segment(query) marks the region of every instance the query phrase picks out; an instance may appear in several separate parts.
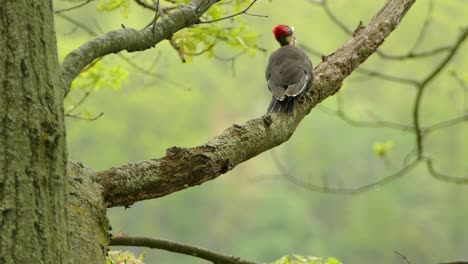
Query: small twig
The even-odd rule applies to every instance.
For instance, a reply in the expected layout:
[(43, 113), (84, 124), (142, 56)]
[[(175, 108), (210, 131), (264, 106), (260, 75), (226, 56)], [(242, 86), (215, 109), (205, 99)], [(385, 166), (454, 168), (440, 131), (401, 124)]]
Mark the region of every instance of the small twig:
[(357, 71), (358, 72), (365, 75), (382, 79), (383, 80), (400, 83), (412, 85), (417, 85), (418, 83), (419, 82), (413, 79), (406, 78), (395, 76), (390, 75), (375, 71), (363, 68), (358, 68)]
[(212, 23), (228, 19), (232, 18), (236, 16), (244, 14), (247, 15), (266, 18), (269, 16), (264, 15), (252, 14), (247, 12), (257, 1), (258, 0), (253, 0), (245, 9), (235, 14), (224, 17), (218, 19), (207, 21), (201, 21), (196, 24), (205, 24)]
[(412, 126), (398, 123), (390, 122), (382, 120), (378, 120), (374, 122), (368, 121), (357, 120), (353, 118), (346, 114), (346, 112), (341, 109), (335, 110), (322, 105), (317, 105), (318, 109), (325, 113), (339, 117), (342, 120), (352, 126), (358, 127), (379, 128), (384, 127), (404, 131), (410, 131), (412, 128)]
[(83, 120), (90, 121), (94, 121), (101, 117), (104, 113), (102, 111), (101, 113), (94, 117), (87, 117), (79, 116), (78, 114), (74, 115), (70, 114), (65, 114), (66, 118), (67, 117)]
[(398, 255), (404, 260), (405, 260), (406, 263), (409, 264), (411, 263), (407, 257), (403, 254), (395, 250), (394, 249), (394, 253)]
[(456, 81), (465, 92), (468, 92), (468, 86), (466, 82), (462, 79), (463, 78), (459, 76), (457, 72), (453, 71), (452, 70), (451, 75)]
[(414, 168), (421, 160), (416, 159), (411, 162), (396, 172), (390, 175), (384, 177), (380, 180), (372, 183), (353, 188), (341, 188), (321, 186), (316, 185), (304, 182), (288, 173), (286, 168), (281, 162), (274, 151), (271, 151), (271, 153), (275, 166), (280, 170), (283, 177), (290, 182), (295, 185), (314, 192), (347, 195), (353, 195), (365, 192), (375, 188), (389, 183), (403, 176)]
[(445, 67), (450, 61), (454, 56), (457, 51), (468, 35), (468, 28), (465, 28), (462, 33), (459, 37), (447, 56), (440, 62), (438, 66), (433, 69), (417, 86), (418, 87), (418, 91), (416, 95), (413, 110), (413, 122), (416, 136), (417, 152), (417, 157), (420, 158), (423, 156), (423, 135), (421, 126), (420, 121), (420, 106), (422, 101), (422, 97), (426, 87)]
[(156, 7), (152, 5), (147, 3), (146, 1), (142, 0), (135, 0), (136, 3), (144, 8), (149, 9), (155, 11), (156, 11)]
[(234, 264), (256, 264), (255, 262), (243, 260), (238, 257), (231, 256), (225, 255), (195, 246), (183, 244), (166, 240), (156, 239), (144, 237), (136, 237), (120, 236), (116, 236), (111, 240), (109, 245), (114, 246), (127, 246), (146, 247), (154, 249), (159, 249), (177, 253), (191, 256), (207, 260), (213, 263)]
[(99, 35), (95, 32), (90, 28), (84, 24), (66, 15), (61, 13), (57, 13), (56, 15), (66, 20), (76, 26), (77, 26), (92, 36), (96, 37)]
[(320, 4), (322, 5), (328, 17), (344, 32), (349, 35), (353, 35), (353, 31), (346, 26), (344, 22), (339, 19), (331, 10), (328, 5), (328, 4), (327, 0), (322, 0)]
[(421, 133), (426, 134), (428, 134), (432, 132), (440, 129), (449, 127), (454, 126), (460, 123), (468, 121), (468, 114), (466, 114), (455, 118), (439, 122), (429, 126), (422, 128), (421, 129)]
[(424, 160), (426, 164), (428, 170), (432, 177), (436, 178), (435, 179), (447, 182), (458, 184), (468, 184), (468, 177), (456, 177), (447, 175), (437, 172), (434, 168), (432, 159), (428, 158), (425, 158)]
[(411, 52), (411, 51), (405, 54), (401, 55), (399, 55), (389, 54), (379, 50), (377, 50), (376, 54), (382, 58), (384, 59), (393, 60), (397, 60), (416, 59), (423, 58), (431, 56), (437, 55), (444, 52), (449, 51), (451, 47), (447, 46), (443, 46), (443, 47), (434, 48), (434, 49), (426, 51), (420, 52)]
[(66, 114), (65, 112), (65, 116), (70, 116), (72, 113), (74, 111), (81, 105), (84, 103), (89, 96), (91, 92), (92, 91), (87, 91), (79, 101), (74, 105), (73, 106)]
[(423, 41), (425, 37), (429, 26), (432, 19), (433, 9), (433, 0), (432, 0), (428, 2), (430, 3), (429, 4), (425, 20), (424, 21), (421, 29), (418, 36), (413, 45), (408, 53), (412, 53), (413, 50), (414, 52)]
[(55, 14), (58, 14), (64, 12), (70, 11), (81, 7), (95, 0), (88, 0), (84, 2), (75, 6), (71, 7), (58, 10), (54, 11)]
[(160, 11), (161, 7), (160, 6), (159, 0), (154, 0), (155, 8), (155, 14), (153, 20), (153, 24), (152, 26), (154, 30), (155, 28), (155, 27)]

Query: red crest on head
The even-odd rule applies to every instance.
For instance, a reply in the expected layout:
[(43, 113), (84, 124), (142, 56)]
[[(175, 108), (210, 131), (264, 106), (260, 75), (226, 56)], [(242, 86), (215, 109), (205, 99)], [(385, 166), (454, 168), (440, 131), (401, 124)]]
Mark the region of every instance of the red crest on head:
[(276, 26), (272, 30), (275, 37), (275, 39), (279, 41), (279, 40), (281, 37), (285, 37), (291, 35), (292, 32), (290, 27), (286, 25), (282, 24), (280, 24)]

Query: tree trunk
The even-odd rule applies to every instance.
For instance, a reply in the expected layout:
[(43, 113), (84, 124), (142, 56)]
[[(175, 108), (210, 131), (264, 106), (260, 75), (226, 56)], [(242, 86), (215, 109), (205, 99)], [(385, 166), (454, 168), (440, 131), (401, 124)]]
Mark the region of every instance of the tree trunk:
[(0, 2), (0, 180), (0, 263), (69, 263), (69, 244), (67, 219), (66, 172), (67, 158), (63, 112), (63, 93), (64, 89), (59, 68), (53, 19), (52, 0), (42, 1), (9, 0)]

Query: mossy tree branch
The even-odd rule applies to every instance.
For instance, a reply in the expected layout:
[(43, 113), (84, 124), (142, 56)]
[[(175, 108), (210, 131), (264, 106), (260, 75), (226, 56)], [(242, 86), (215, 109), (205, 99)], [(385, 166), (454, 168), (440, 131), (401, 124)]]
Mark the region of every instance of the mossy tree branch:
[(288, 140), (292, 135), (300, 122), (318, 103), (337, 92), (340, 88), (344, 79), (371, 55), (372, 55), (399, 23), (415, 0), (388, 0), (380, 11), (376, 14), (367, 27), (360, 26), (350, 41), (323, 60), (315, 69), (315, 87), (304, 96), (298, 106), (294, 118), (280, 114), (269, 114), (249, 121), (241, 125), (235, 124), (227, 129), (221, 134), (203, 145), (191, 148), (172, 147), (167, 150), (167, 155), (159, 159), (152, 159), (112, 168), (98, 173), (98, 180), (102, 184), (104, 197), (108, 207), (119, 206), (128, 206), (137, 201), (159, 197), (214, 179), (232, 169), (241, 163)]

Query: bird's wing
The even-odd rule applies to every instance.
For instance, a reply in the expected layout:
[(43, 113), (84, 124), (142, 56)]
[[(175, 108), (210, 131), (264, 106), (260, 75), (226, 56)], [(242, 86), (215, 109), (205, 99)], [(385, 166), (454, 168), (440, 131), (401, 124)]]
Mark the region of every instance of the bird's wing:
[(299, 82), (289, 85), (288, 86), (285, 92), (286, 95), (288, 96), (292, 96), (294, 97), (300, 94), (305, 91), (308, 85), (310, 79), (310, 75), (308, 75), (304, 70), (302, 77)]
[(272, 94), (276, 99), (281, 101), (284, 100), (285, 94), (285, 89), (284, 87), (279, 85), (272, 79), (268, 79), (268, 82), (267, 82), (269, 90), (270, 90)]

